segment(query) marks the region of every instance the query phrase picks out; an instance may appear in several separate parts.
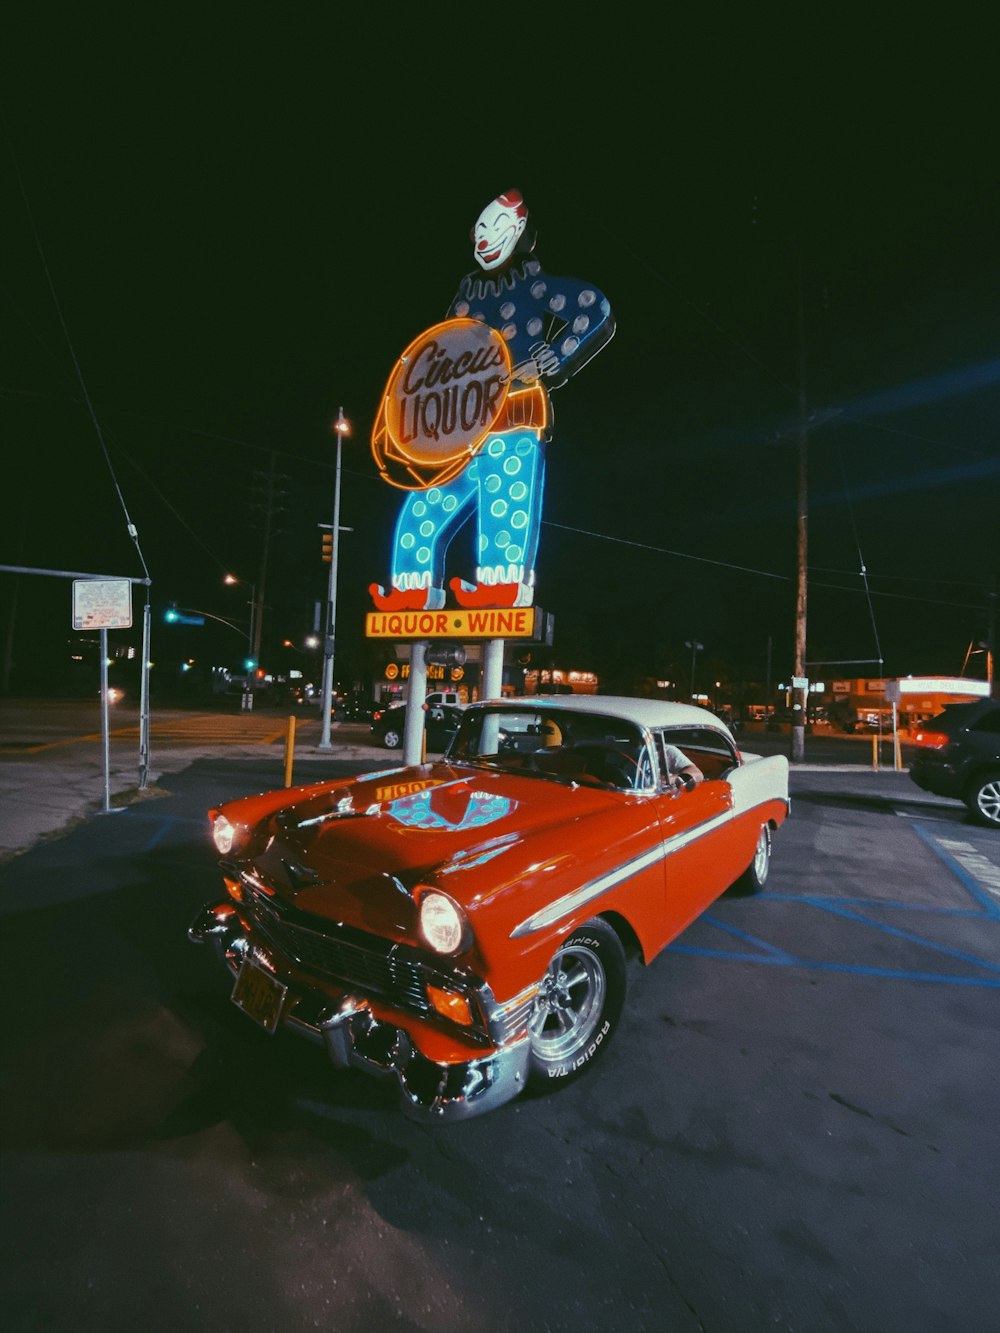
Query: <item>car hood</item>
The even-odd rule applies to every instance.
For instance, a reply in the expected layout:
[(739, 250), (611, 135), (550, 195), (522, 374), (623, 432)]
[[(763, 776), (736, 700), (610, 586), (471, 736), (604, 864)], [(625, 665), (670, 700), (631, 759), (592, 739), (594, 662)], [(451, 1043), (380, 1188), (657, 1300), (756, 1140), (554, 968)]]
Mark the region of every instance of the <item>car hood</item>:
[(531, 898), (549, 896), (565, 882), (578, 883), (583, 869), (614, 854), (611, 844), (637, 834), (654, 817), (641, 797), (440, 762), (368, 776), (307, 796), (270, 815), (267, 842), (253, 858), (251, 870), (271, 891), (304, 911), (398, 939), (414, 939), (416, 930), (413, 890), (419, 884), (437, 885), (461, 904), (472, 918), (497, 901), (518, 894), (517, 911), (523, 911)]

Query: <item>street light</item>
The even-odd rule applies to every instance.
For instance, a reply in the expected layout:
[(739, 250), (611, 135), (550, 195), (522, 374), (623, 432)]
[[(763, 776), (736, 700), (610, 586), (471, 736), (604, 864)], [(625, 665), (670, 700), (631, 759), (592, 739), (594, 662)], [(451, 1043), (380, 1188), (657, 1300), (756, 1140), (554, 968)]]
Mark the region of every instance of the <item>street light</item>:
[(331, 554), (328, 582), (321, 700), (322, 730), (318, 750), (328, 750), (332, 748), (330, 737), (334, 671), (338, 558), (340, 519), (341, 465), (343, 437), (350, 433), (350, 422), (345, 418), (342, 406), (338, 409), (338, 416), (331, 429), (336, 436), (336, 461)]
[(240, 578), (228, 572), (224, 577), (223, 582), (228, 586), (243, 585), (248, 586), (251, 590), (247, 662), (250, 664), (245, 667), (244, 689), (241, 700), (241, 710), (252, 710), (253, 698), (250, 672), (257, 666), (254, 653), (254, 637), (256, 606), (256, 585)]
[(697, 652), (704, 648), (703, 644), (695, 640), (685, 641), (685, 646), (692, 650), (691, 682), (690, 693), (692, 699), (694, 695), (695, 679), (695, 668)]

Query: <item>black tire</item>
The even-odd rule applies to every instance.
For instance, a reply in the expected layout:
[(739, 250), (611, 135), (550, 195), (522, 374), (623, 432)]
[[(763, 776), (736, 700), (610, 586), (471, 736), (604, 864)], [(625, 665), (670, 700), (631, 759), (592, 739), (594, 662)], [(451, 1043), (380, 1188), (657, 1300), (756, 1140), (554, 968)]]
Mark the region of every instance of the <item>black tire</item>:
[(402, 733), (395, 727), (388, 727), (383, 736), (383, 745), (389, 749), (397, 749), (401, 747), (402, 743)]
[(968, 809), (976, 822), (991, 828), (1000, 828), (1000, 770), (981, 775), (971, 782), (966, 802)]
[(531, 1046), (529, 1077), (535, 1084), (570, 1081), (585, 1072), (608, 1046), (619, 1024), (626, 991), (626, 963), (624, 949), (614, 930), (604, 922), (595, 919), (574, 930), (558, 948), (541, 982), (529, 1020)]
[(771, 854), (771, 829), (766, 825), (761, 828), (753, 859), (749, 867), (732, 885), (730, 892), (737, 896), (744, 896), (756, 893), (763, 889), (768, 877)]

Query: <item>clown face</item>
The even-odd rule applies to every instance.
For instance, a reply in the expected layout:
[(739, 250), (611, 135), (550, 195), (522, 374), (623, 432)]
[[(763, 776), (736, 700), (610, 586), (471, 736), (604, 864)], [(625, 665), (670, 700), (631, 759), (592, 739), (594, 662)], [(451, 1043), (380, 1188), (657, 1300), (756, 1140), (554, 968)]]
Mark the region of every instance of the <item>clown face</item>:
[(527, 222), (527, 210), (519, 191), (511, 190), (497, 197), (484, 209), (477, 221), (473, 230), (474, 251), (476, 260), (482, 269), (489, 271), (504, 265), (510, 258)]

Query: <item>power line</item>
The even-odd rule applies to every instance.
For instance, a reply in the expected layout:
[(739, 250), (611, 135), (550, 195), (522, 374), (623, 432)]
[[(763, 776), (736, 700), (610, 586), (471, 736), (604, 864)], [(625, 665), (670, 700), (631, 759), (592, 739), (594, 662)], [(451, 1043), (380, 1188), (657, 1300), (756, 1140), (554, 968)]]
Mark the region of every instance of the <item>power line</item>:
[[(792, 582), (792, 576), (692, 554), (595, 531), (543, 520), (544, 526), (654, 553), (740, 572), (787, 583)], [(978, 610), (978, 606), (941, 599), (919, 598), (900, 593), (872, 590), (870, 596), (936, 605), (947, 605), (961, 609)], [(811, 587), (855, 594), (866, 590), (844, 585), (819, 582), (810, 578)], [(855, 571), (823, 570), (828, 573), (840, 573), (845, 577), (857, 578)]]
[(11, 156), (21, 197), (50, 294), (88, 412), (97, 437), (126, 521), (127, 531), (133, 542), (145, 576), (149, 580), (149, 572), (140, 544), (136, 527), (132, 521), (109, 453), (103, 431), (95, 410), (58, 297), (25, 188), (18, 161), (7, 133)]

